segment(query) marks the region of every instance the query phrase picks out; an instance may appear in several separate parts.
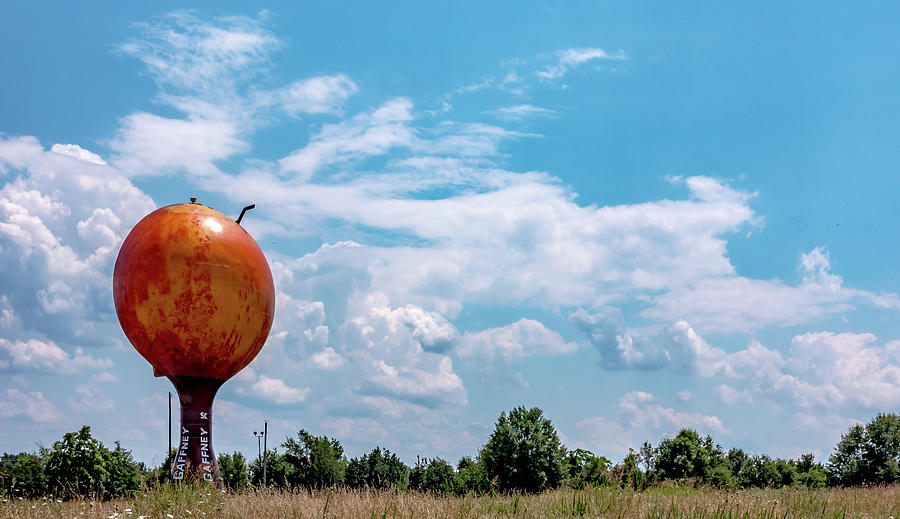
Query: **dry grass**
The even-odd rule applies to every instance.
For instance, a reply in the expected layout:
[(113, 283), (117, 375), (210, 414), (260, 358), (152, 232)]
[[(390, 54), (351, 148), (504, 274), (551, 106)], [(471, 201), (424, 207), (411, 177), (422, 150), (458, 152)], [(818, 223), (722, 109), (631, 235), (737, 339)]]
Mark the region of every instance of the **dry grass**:
[(738, 518), (748, 517), (781, 518), (809, 517), (874, 518), (900, 517), (900, 484), (888, 487), (816, 490), (785, 489), (781, 490), (721, 491), (683, 487), (654, 488), (642, 493), (603, 488), (580, 491), (562, 489), (537, 495), (474, 496), (454, 497), (401, 492), (330, 491), (312, 492), (251, 492), (225, 495), (203, 487), (185, 487), (146, 491), (132, 499), (103, 502), (86, 500), (63, 502), (52, 500), (15, 500), (0, 502), (0, 518), (69, 518), (136, 519), (142, 516), (148, 518), (367, 518), (478, 518), (501, 517), (550, 518), (559, 517), (696, 518)]

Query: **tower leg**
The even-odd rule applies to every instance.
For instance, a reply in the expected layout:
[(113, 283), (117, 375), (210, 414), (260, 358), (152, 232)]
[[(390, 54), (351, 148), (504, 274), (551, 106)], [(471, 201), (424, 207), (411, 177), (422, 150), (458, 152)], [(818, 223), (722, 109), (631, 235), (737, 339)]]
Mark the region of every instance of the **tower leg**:
[(178, 435), (177, 452), (171, 468), (171, 479), (176, 483), (194, 480), (210, 482), (218, 488), (223, 488), (223, 484), (212, 446), (212, 408), (215, 395), (225, 381), (203, 377), (169, 376), (178, 393), (181, 406), (181, 427)]

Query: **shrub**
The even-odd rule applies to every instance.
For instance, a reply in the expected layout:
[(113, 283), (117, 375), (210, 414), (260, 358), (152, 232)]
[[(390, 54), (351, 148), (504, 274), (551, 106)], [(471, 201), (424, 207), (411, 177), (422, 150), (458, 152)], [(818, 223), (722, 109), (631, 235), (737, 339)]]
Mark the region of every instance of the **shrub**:
[(409, 468), (394, 454), (387, 449), (383, 450), (377, 446), (373, 451), (358, 458), (351, 459), (347, 466), (345, 478), (346, 485), (355, 488), (367, 488), (382, 489), (392, 487), (407, 487), (409, 480)]
[(527, 410), (522, 406), (512, 409), (509, 414), (501, 413), (497, 421), (495, 428), (481, 454), (488, 477), (496, 480), (500, 491), (510, 491), (539, 492), (543, 490), (557, 487), (563, 482), (565, 449), (561, 444), (557, 433), (549, 419), (543, 417), (542, 411), (537, 407)]
[(487, 494), (493, 490), (490, 479), (488, 477), (483, 463), (480, 459), (474, 460), (471, 457), (465, 456), (457, 463), (457, 470), (453, 480), (453, 492), (458, 495), (462, 495), (472, 493), (479, 495)]
[(411, 469), (409, 477), (409, 486), (413, 489), (426, 492), (441, 493), (447, 493), (453, 490), (453, 485), (455, 473), (452, 465), (440, 458), (420, 460), (413, 469)]
[(38, 455), (25, 453), (12, 455), (5, 453), (0, 461), (0, 481), (2, 481), (2, 493), (11, 497), (37, 498), (45, 494), (47, 489), (47, 484), (43, 466), (43, 460)]
[(346, 462), (343, 456), (343, 448), (338, 440), (329, 438), (325, 436), (315, 436), (301, 429), (297, 435), (297, 439), (289, 438), (281, 445), (285, 449), (284, 460), (293, 467), (288, 474), (288, 484), (293, 487), (301, 487), (319, 489), (333, 486), (344, 483)]
[(223, 484), (230, 490), (237, 490), (249, 487), (249, 476), (247, 463), (242, 453), (236, 451), (231, 454), (218, 455), (217, 460)]
[(285, 456), (278, 453), (276, 449), (267, 451), (265, 458), (258, 458), (250, 464), (251, 482), (254, 487), (263, 488), (264, 461), (265, 465), (266, 484), (268, 487), (281, 488), (288, 488), (290, 475), (294, 469), (293, 465), (286, 461)]
[(587, 486), (598, 487), (609, 483), (608, 473), (610, 466), (610, 461), (604, 457), (598, 457), (589, 451), (580, 449), (568, 452), (565, 460), (566, 468), (566, 484), (572, 488), (581, 489)]
[(852, 426), (847, 434), (843, 435), (828, 463), (827, 472), (832, 483), (843, 486), (866, 484), (887, 484), (900, 481), (900, 414), (879, 414), (865, 426), (857, 425)]
[(108, 498), (127, 495), (137, 490), (139, 483), (137, 466), (133, 460), (130, 451), (124, 449), (117, 443), (114, 451), (109, 451), (97, 440), (92, 437), (88, 426), (84, 426), (78, 432), (66, 433), (61, 441), (55, 442), (47, 454), (44, 469), (48, 491), (64, 498), (83, 497)]

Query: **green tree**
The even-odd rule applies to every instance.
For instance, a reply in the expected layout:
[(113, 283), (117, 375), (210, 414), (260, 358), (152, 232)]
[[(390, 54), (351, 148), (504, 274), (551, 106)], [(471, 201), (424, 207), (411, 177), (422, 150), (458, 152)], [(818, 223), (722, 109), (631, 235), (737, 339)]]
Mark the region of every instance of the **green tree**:
[(242, 453), (236, 451), (231, 454), (225, 454), (217, 456), (217, 460), (223, 483), (231, 491), (243, 489), (249, 487), (249, 474), (246, 460)]
[(867, 484), (887, 484), (900, 481), (900, 414), (879, 414), (865, 426), (854, 425), (841, 439), (830, 458), (827, 467), (827, 472), (832, 483), (843, 486)]
[(774, 463), (777, 476), (773, 486), (777, 488), (784, 487), (796, 486), (797, 473), (796, 466), (792, 463), (786, 460), (778, 458)]
[(4, 454), (0, 460), (0, 479), (2, 486), (0, 493), (12, 497), (37, 498), (44, 495), (47, 490), (46, 478), (44, 474), (43, 461), (41, 457), (35, 454), (21, 453), (19, 454)]
[(338, 440), (329, 438), (325, 436), (315, 436), (302, 429), (297, 434), (297, 438), (287, 438), (282, 446), (285, 450), (285, 461), (293, 466), (293, 470), (288, 475), (289, 486), (319, 489), (343, 484), (345, 476), (346, 461), (343, 456), (343, 448)]
[(750, 486), (759, 488), (774, 487), (781, 477), (779, 473), (778, 468), (774, 459), (767, 455), (756, 455), (751, 458), (752, 467), (750, 480)]
[(622, 464), (618, 465), (614, 468), (619, 485), (623, 488), (629, 487), (635, 490), (641, 490), (645, 488), (649, 481), (649, 476), (640, 470), (639, 464), (641, 458), (639, 453), (630, 447), (629, 451), (623, 460)]
[(726, 463), (721, 463), (713, 466), (706, 474), (706, 479), (709, 484), (718, 488), (731, 489), (738, 487), (738, 479), (733, 474), (728, 464)]
[(263, 488), (263, 468), (265, 464), (266, 483), (268, 487), (282, 489), (289, 488), (289, 481), (291, 474), (294, 470), (294, 466), (288, 462), (283, 454), (278, 454), (277, 449), (267, 450), (265, 458), (258, 458), (253, 461), (250, 466), (251, 480), (252, 485), (257, 488)]
[(808, 453), (802, 455), (795, 463), (797, 472), (795, 480), (797, 485), (809, 488), (822, 488), (826, 486), (827, 482), (827, 474), (823, 466), (815, 461), (814, 454)]
[(104, 463), (107, 473), (107, 478), (103, 485), (104, 497), (108, 498), (132, 495), (139, 489), (140, 481), (138, 465), (133, 459), (131, 451), (122, 448), (120, 442), (115, 441), (116, 448), (112, 450), (104, 449), (101, 444)]
[(459, 495), (464, 495), (469, 493), (473, 493), (479, 495), (483, 495), (492, 491), (492, 487), (491, 482), (487, 475), (484, 465), (480, 458), (473, 460), (470, 456), (465, 456), (459, 460), (453, 482), (453, 492)]
[(664, 438), (656, 449), (656, 457), (654, 461), (655, 475), (660, 479), (674, 479), (695, 478), (702, 481), (708, 481), (714, 470), (720, 475), (724, 474), (722, 469), (715, 469), (720, 465), (727, 465), (727, 460), (720, 446), (716, 445), (711, 436), (700, 437), (694, 429), (684, 428), (673, 438)]
[(393, 453), (386, 449), (382, 450), (379, 446), (369, 453), (350, 460), (345, 473), (345, 484), (353, 488), (364, 488), (383, 489), (393, 487), (407, 487), (409, 482), (409, 468)]
[(581, 489), (587, 486), (598, 487), (609, 483), (608, 473), (611, 463), (607, 458), (595, 456), (592, 452), (581, 449), (576, 449), (567, 453), (565, 461), (566, 469), (566, 484), (573, 488)]
[(754, 465), (751, 456), (741, 449), (737, 448), (731, 448), (728, 452), (725, 458), (725, 462), (733, 479), (733, 484), (738, 487), (747, 488), (751, 487), (754, 473)]
[(89, 426), (84, 426), (80, 431), (65, 434), (62, 440), (54, 443), (46, 459), (45, 470), (50, 490), (55, 494), (68, 499), (78, 496), (101, 498), (104, 494), (104, 488), (109, 479), (105, 450), (100, 442), (92, 437)]
[(489, 478), (496, 479), (500, 491), (510, 491), (539, 492), (546, 489), (558, 487), (562, 481), (565, 470), (564, 461), (566, 450), (561, 444), (557, 433), (549, 419), (543, 417), (543, 412), (537, 407), (530, 409), (521, 406), (513, 409), (508, 414), (501, 412), (493, 431), (481, 454)]
[(410, 472), (409, 481), (410, 488), (424, 492), (445, 493), (452, 491), (455, 473), (452, 465), (440, 458), (419, 460), (416, 465)]

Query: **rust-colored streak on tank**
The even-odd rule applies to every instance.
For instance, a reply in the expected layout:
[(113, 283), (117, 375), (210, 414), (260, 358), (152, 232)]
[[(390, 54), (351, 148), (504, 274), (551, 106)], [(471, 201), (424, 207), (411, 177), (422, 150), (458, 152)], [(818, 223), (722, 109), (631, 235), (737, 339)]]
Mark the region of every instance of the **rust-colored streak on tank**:
[(157, 375), (200, 377), (227, 380), (248, 364), (260, 351), (270, 330), (274, 313), (274, 286), (269, 268), (264, 256), (250, 235), (235, 222), (214, 210), (199, 204), (178, 204), (161, 208), (148, 215), (135, 226), (121, 247), (115, 266), (113, 291), (118, 316), (125, 334), (140, 354), (152, 364)]

